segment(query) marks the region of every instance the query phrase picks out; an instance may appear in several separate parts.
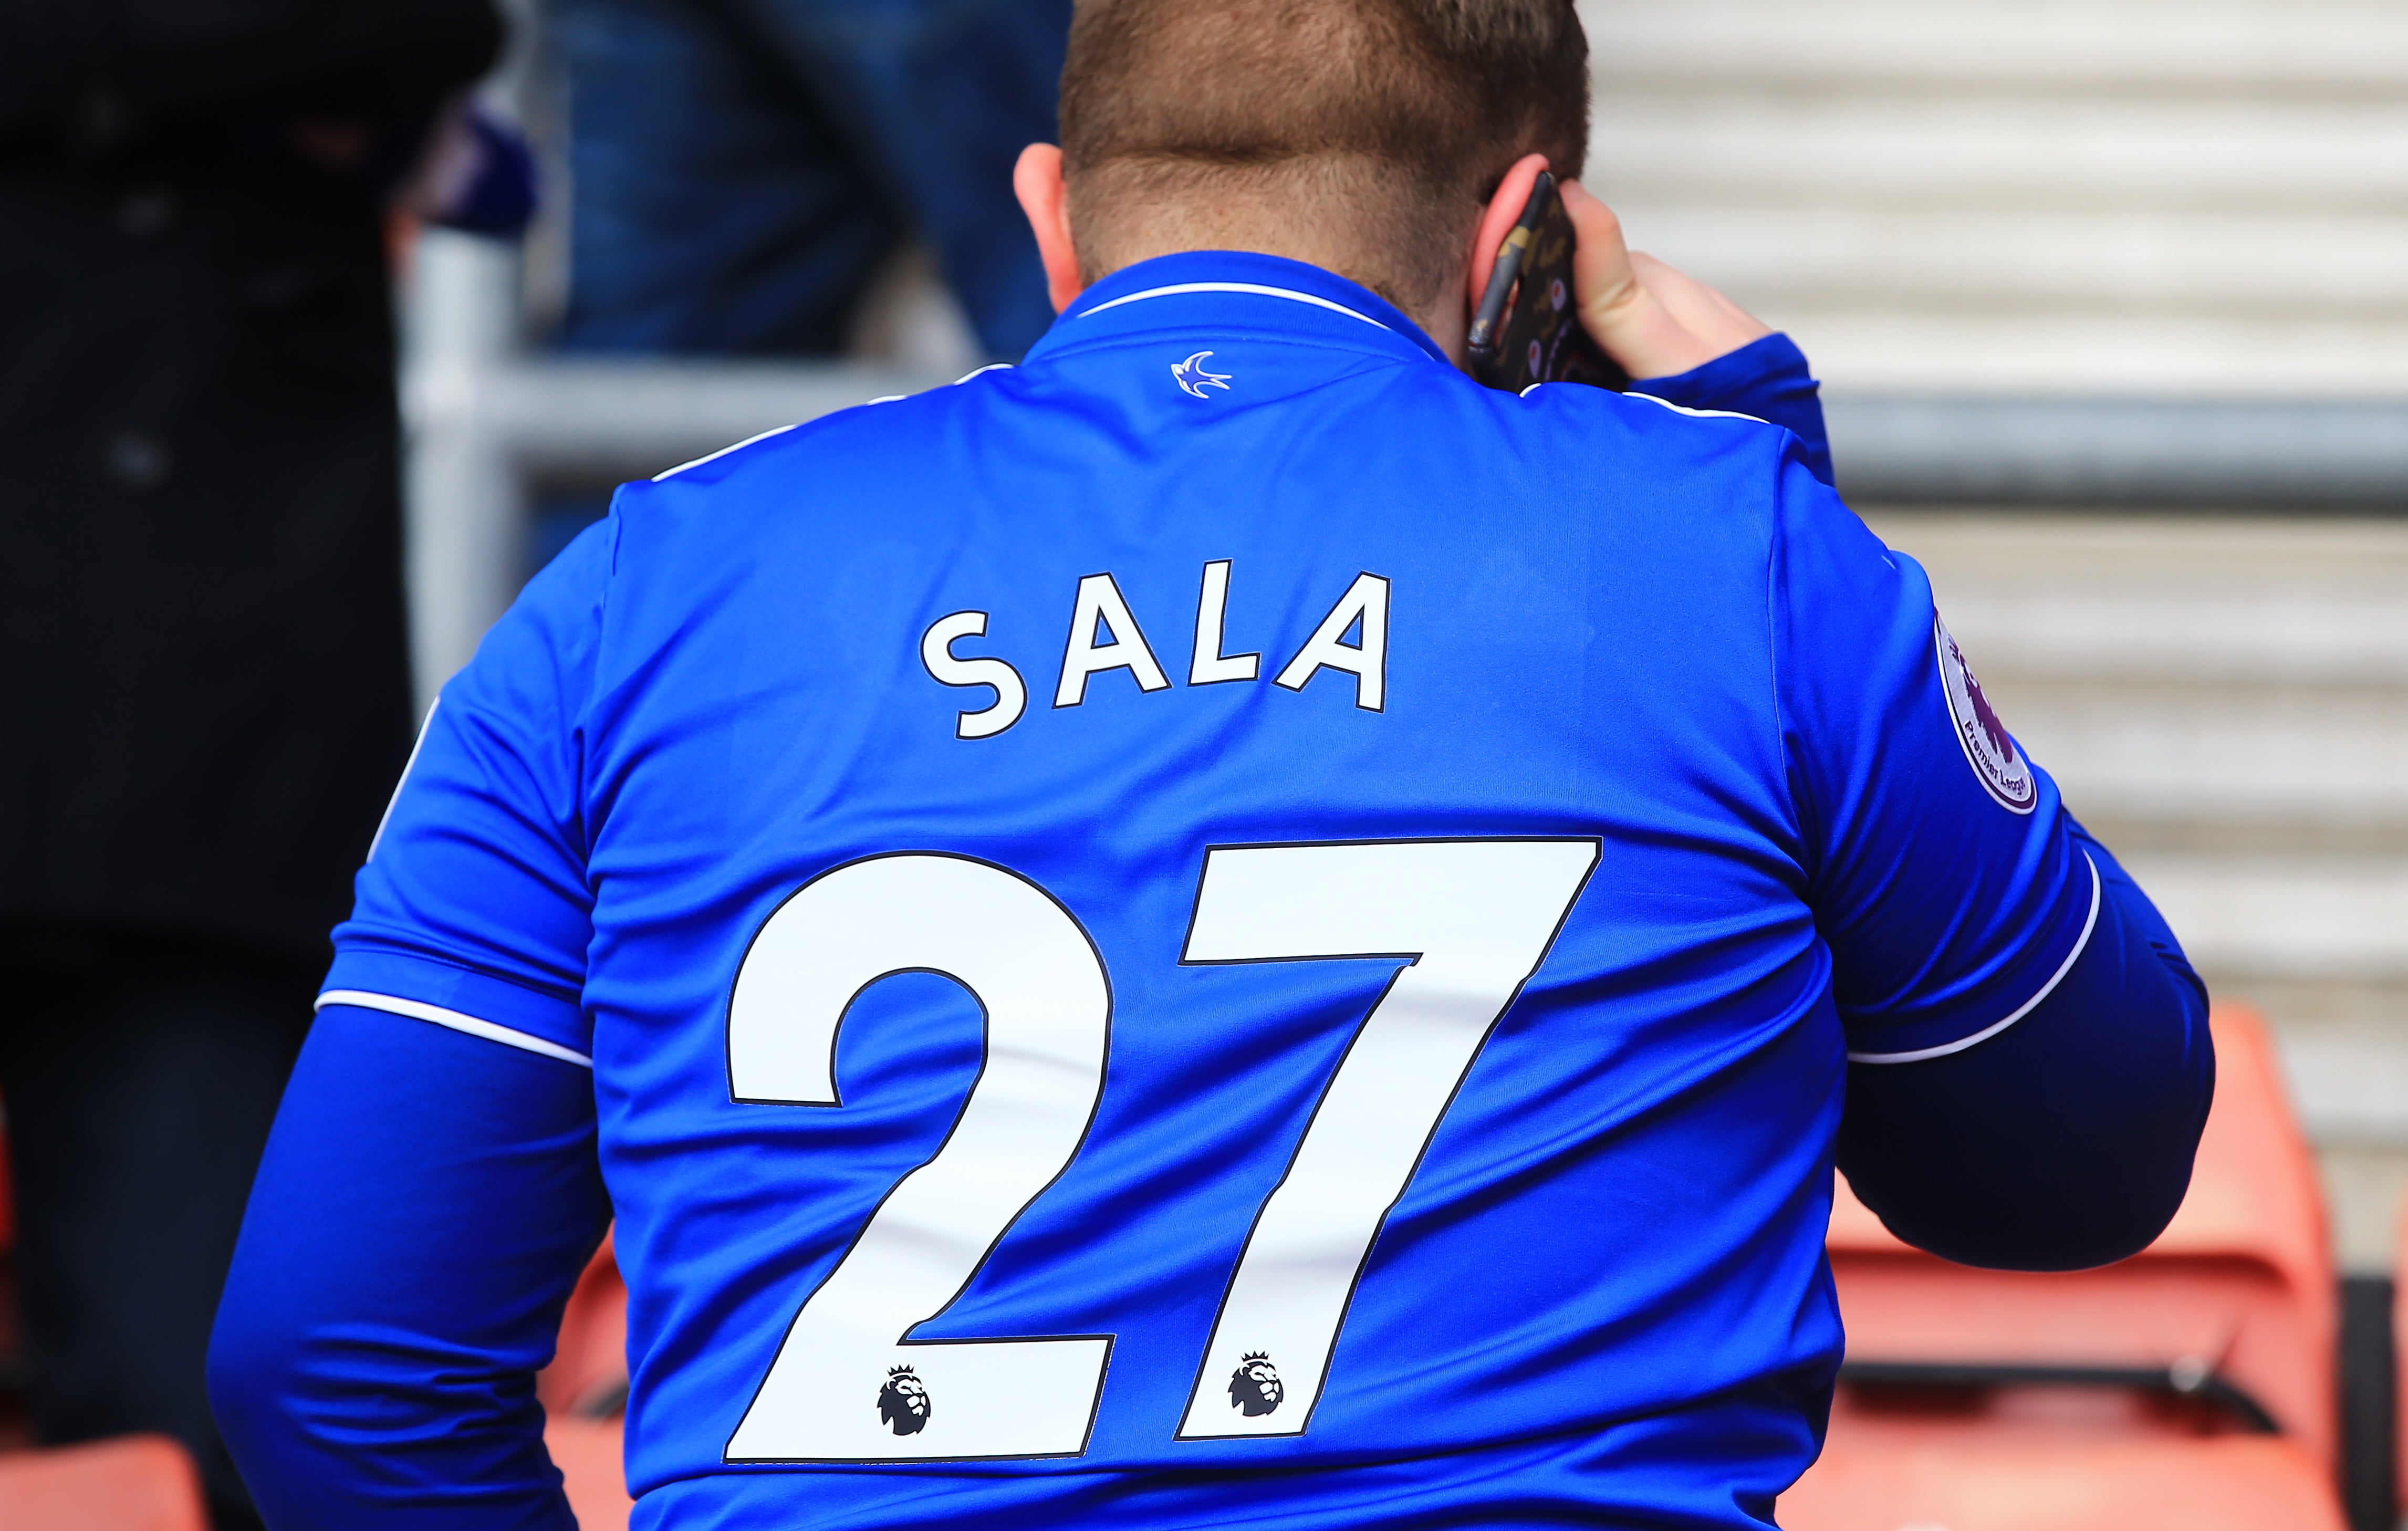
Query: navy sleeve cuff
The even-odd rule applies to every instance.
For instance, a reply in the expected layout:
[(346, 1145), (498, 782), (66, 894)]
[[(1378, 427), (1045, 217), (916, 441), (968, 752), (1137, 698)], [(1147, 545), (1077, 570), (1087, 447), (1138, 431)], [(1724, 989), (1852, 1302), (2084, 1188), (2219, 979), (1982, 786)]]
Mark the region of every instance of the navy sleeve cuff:
[(1752, 416), (1790, 430), (1803, 444), (1810, 471), (1827, 486), (1834, 482), (1832, 461), (1817, 383), (1801, 351), (1786, 334), (1775, 332), (1681, 375), (1634, 380), (1630, 390), (1688, 408), (1721, 410)]
[(2097, 853), (2103, 893), (2093, 936), (2054, 990), (2023, 1019), (1982, 1045), (1901, 1068), (1851, 1068), (1836, 1159), (1859, 1196), (1900, 1239), (1963, 1265), (2025, 1270), (2073, 1270), (2099, 1266), (2136, 1252), (2162, 1232), (2182, 1202), (2214, 1090), (2214, 1060), (2205, 996), (2178, 956), (2168, 958), (2152, 935), (2163, 923), (2102, 851)]

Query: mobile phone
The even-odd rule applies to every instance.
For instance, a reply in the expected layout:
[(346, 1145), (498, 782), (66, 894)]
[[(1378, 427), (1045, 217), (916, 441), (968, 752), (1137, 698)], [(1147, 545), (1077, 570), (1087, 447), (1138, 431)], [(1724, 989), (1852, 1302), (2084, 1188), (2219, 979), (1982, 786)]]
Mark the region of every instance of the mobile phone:
[(1621, 392), (1629, 382), (1628, 375), (1598, 348), (1579, 321), (1573, 292), (1574, 231), (1552, 173), (1541, 172), (1524, 211), (1499, 250), (1481, 304), (1475, 312), (1468, 340), (1471, 376), (1489, 387), (1518, 393), (1539, 382), (1572, 381)]

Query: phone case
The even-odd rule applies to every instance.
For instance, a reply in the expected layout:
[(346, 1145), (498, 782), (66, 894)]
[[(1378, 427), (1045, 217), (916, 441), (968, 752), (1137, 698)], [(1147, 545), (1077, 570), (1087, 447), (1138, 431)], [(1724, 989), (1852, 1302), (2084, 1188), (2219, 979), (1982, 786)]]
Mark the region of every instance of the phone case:
[(1528, 233), (1516, 285), (1492, 347), (1471, 352), (1471, 376), (1487, 386), (1518, 393), (1539, 382), (1570, 381), (1620, 391), (1627, 385), (1628, 376), (1598, 348), (1580, 323), (1572, 296), (1574, 231), (1552, 177), (1542, 175), (1533, 196), (1537, 216), (1524, 215)]

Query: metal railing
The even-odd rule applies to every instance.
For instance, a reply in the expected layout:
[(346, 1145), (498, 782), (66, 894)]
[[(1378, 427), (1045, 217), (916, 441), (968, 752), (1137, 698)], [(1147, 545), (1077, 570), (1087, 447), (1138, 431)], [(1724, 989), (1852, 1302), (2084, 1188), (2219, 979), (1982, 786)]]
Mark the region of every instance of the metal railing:
[(548, 479), (596, 484), (649, 476), (749, 436), (888, 394), (918, 392), (953, 378), (854, 363), (799, 364), (549, 359), (521, 351), (517, 259), (509, 246), (474, 236), (429, 231), (415, 250), (407, 315), (403, 403), (407, 430), (408, 573), (414, 663), (422, 711), (513, 597), (523, 572), (530, 485)]

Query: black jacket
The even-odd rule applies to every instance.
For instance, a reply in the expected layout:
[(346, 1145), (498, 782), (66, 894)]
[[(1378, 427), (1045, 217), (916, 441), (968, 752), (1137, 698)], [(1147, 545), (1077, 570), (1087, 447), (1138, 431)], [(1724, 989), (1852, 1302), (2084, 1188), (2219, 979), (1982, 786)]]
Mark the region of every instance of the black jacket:
[(409, 747), (410, 709), (402, 592), (397, 431), (381, 195), (435, 106), (488, 66), (500, 37), (488, 0), (0, 0), (0, 923), (68, 922), (223, 936), (298, 952), (320, 952)]

